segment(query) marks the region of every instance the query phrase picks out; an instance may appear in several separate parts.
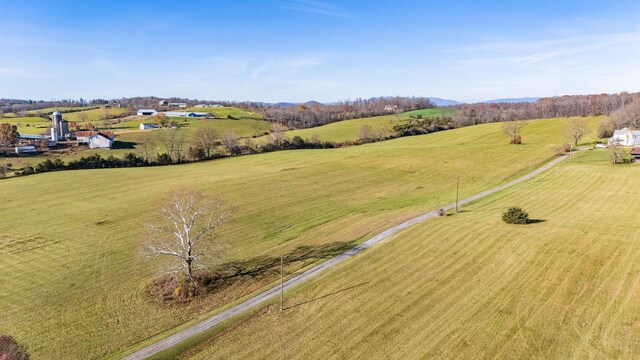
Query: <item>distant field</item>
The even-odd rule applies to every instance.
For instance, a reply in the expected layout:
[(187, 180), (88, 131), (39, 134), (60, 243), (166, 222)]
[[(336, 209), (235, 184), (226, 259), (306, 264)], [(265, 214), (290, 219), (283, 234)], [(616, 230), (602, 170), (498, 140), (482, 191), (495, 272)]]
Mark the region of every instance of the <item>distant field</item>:
[(129, 110), (125, 108), (99, 108), (97, 109), (77, 112), (67, 113), (63, 113), (63, 119), (67, 120), (70, 122), (78, 122), (82, 124), (84, 122), (90, 122), (94, 123), (94, 126), (99, 126), (100, 124), (96, 122), (102, 121), (105, 117), (110, 116), (119, 116), (127, 112)]
[(261, 114), (253, 112), (246, 111), (238, 108), (232, 107), (220, 107), (218, 108), (191, 108), (184, 110), (179, 110), (182, 111), (203, 112), (207, 112), (215, 115), (221, 118), (225, 118), (229, 115), (236, 118), (246, 118), (251, 119), (262, 120), (263, 118)]
[[(462, 214), (430, 220), (398, 235), (393, 239), (333, 269), (286, 295), (286, 310), (279, 314), (276, 305), (263, 309), (183, 356), (190, 359), (268, 359), (417, 358), (586, 359), (640, 359), (640, 228), (638, 218), (640, 203), (636, 201), (613, 201), (612, 196), (623, 194), (630, 199), (640, 197), (640, 189), (637, 185), (640, 169), (638, 165), (609, 165), (607, 150), (591, 150), (533, 180), (464, 208)], [(513, 205), (524, 207), (538, 223), (521, 226), (502, 223), (501, 212)]]
[[(113, 169), (50, 173), (0, 181), (0, 228), (5, 229), (0, 236), (0, 275), (4, 281), (0, 293), (0, 307), (5, 315), (0, 317), (0, 333), (11, 334), (29, 346), (34, 359), (53, 358), (78, 359), (95, 358), (118, 352), (141, 341), (210, 312), (275, 280), (274, 274), (244, 280), (239, 284), (185, 306), (159, 306), (145, 296), (145, 286), (157, 273), (158, 261), (141, 261), (138, 242), (144, 237), (143, 225), (155, 219), (154, 209), (161, 199), (177, 188), (192, 187), (207, 193), (223, 195), (235, 211), (231, 225), (224, 232), (225, 260), (273, 257), (294, 252), (314, 252), (334, 244), (343, 246), (363, 241), (368, 236), (453, 199), (456, 174), (462, 174), (461, 196), (466, 196), (504, 182), (526, 171), (530, 162), (535, 166), (553, 157), (553, 148), (562, 141), (562, 132), (566, 119), (532, 121), (523, 133), (524, 145), (508, 145), (499, 124), (489, 124), (341, 149), (286, 151), (175, 166), (126, 169)], [(293, 271), (315, 259), (287, 265), (287, 271)], [(590, 118), (589, 122), (594, 128), (602, 118)]]
[[(353, 141), (358, 140), (362, 126), (367, 125), (376, 130), (383, 128), (391, 133), (394, 126), (409, 121), (412, 116), (421, 115), (425, 117), (440, 116), (443, 114), (451, 114), (456, 112), (456, 110), (444, 109), (422, 109), (403, 113), (396, 115), (388, 115), (366, 118), (341, 121), (313, 128), (293, 130), (287, 132), (287, 137), (290, 139), (297, 135), (304, 139), (308, 139), (315, 135), (317, 135), (321, 141), (331, 141), (336, 142)], [(265, 141), (265, 139), (260, 139), (260, 141)]]
[(55, 107), (32, 110), (27, 111), (27, 113), (34, 114), (40, 114), (38, 113), (44, 114), (51, 113), (57, 111), (61, 111), (61, 112), (73, 110), (83, 110), (81, 109), (91, 110), (97, 108), (97, 106), (86, 106), (84, 107)]
[(402, 114), (405, 117), (418, 116), (420, 115), (424, 117), (440, 116), (445, 115), (453, 115), (460, 110), (455, 109), (443, 108), (434, 108), (432, 109), (425, 109), (409, 111)]

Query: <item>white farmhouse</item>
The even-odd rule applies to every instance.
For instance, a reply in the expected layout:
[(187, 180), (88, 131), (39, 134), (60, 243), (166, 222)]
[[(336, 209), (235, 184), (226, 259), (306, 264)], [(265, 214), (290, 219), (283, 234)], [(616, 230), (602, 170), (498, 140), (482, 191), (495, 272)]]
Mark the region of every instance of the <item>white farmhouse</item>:
[(640, 146), (640, 131), (634, 131), (624, 128), (619, 130), (615, 130), (613, 136), (609, 141), (610, 144), (613, 144), (625, 146)]

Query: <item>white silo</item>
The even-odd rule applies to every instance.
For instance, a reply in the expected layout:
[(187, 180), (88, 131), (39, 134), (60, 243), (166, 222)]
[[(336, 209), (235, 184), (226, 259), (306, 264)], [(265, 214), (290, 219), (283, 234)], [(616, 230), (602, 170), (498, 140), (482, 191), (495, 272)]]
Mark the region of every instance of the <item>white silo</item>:
[(50, 146), (56, 146), (58, 138), (57, 139), (56, 129), (52, 127), (50, 130), (51, 135), (51, 139)]
[(58, 137), (62, 137), (63, 135), (62, 133), (61, 135), (62, 129), (62, 113), (58, 111), (56, 111), (52, 113), (52, 125), (55, 130), (56, 138), (57, 141)]

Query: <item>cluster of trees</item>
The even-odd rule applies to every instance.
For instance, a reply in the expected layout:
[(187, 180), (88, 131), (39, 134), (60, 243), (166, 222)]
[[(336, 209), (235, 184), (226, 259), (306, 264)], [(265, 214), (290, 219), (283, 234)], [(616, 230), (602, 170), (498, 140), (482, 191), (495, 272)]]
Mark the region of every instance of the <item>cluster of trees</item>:
[(620, 109), (640, 100), (640, 93), (629, 93), (624, 92), (617, 94), (581, 95), (543, 98), (533, 103), (508, 103), (486, 104), (464, 104), (455, 106), (460, 112), (453, 116), (453, 120), (457, 127), (491, 122), (523, 120), (543, 118), (588, 116), (605, 115), (610, 115)]
[(430, 108), (434, 106), (427, 97), (378, 97), (380, 98), (346, 100), (334, 105), (326, 105), (315, 102), (289, 106), (240, 103), (235, 106), (262, 113), (265, 118), (271, 121), (277, 122), (292, 128), (308, 128), (327, 124), (343, 120), (361, 118), (402, 112), (410, 110)]
[(396, 125), (392, 128), (398, 136), (407, 136), (427, 134), (433, 132), (451, 129), (453, 126), (451, 119), (446, 117), (436, 117), (424, 118), (420, 117), (420, 118), (413, 119), (403, 124)]
[(28, 166), (21, 171), (16, 172), (16, 176), (21, 176), (39, 173), (64, 170), (90, 169), (109, 168), (134, 167), (157, 165), (162, 165), (157, 162), (148, 162), (140, 156), (133, 153), (127, 153), (120, 159), (111, 155), (105, 159), (98, 154), (93, 154), (76, 160), (72, 160), (67, 164), (59, 158), (51, 159), (47, 159), (38, 164), (34, 167)]
[(6, 123), (4, 124), (0, 124), (0, 152), (6, 151), (6, 149), (16, 143), (19, 138), (19, 134), (16, 126)]

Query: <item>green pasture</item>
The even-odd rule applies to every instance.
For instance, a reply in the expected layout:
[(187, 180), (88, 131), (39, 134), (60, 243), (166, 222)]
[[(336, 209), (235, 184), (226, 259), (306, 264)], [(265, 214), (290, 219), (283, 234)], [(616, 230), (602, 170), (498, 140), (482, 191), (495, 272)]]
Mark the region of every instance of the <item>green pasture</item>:
[[(226, 330), (184, 353), (182, 359), (257, 359), (274, 358), (297, 359), (387, 358), (524, 359), (636, 359), (640, 357), (640, 247), (639, 202), (618, 200), (619, 196), (632, 199), (640, 197), (637, 180), (640, 175), (639, 165), (609, 165), (607, 150), (590, 150), (532, 180), (463, 208), (463, 212), (449, 217), (429, 220), (397, 235), (392, 239), (334, 268), (287, 294), (284, 313), (279, 312), (276, 305), (267, 306), (242, 319)], [(527, 225), (507, 225), (501, 219), (501, 213), (511, 206), (522, 206), (535, 222)]]
[[(162, 304), (147, 295), (147, 286), (167, 262), (160, 260), (147, 260), (141, 253), (140, 243), (145, 237), (145, 226), (157, 220), (156, 209), (163, 199), (177, 189), (188, 187), (213, 195), (223, 196), (234, 213), (232, 221), (222, 234), (223, 256), (211, 264), (220, 266), (234, 259), (245, 264), (260, 264), (285, 254), (291, 255), (285, 270), (290, 273), (416, 215), (452, 201), (455, 195), (455, 177), (461, 175), (461, 196), (467, 196), (505, 182), (552, 158), (554, 147), (563, 142), (562, 133), (567, 119), (530, 121), (523, 133), (523, 145), (509, 145), (499, 124), (489, 124), (341, 149), (285, 151), (174, 166), (56, 172), (0, 181), (0, 227), (4, 229), (0, 235), (0, 298), (0, 333), (10, 334), (28, 345), (34, 358), (93, 359), (119, 352), (149, 338), (214, 311), (239, 298), (272, 284), (278, 277), (273, 268), (256, 277), (244, 277), (227, 287), (183, 306)], [(383, 246), (374, 252), (381, 254), (397, 251)], [(590, 127), (596, 127), (601, 118), (589, 118)], [(416, 260), (394, 258), (407, 266)], [(442, 221), (457, 221), (467, 215), (458, 215)], [(464, 236), (456, 231), (449, 231), (450, 236)], [(399, 240), (389, 246), (405, 244)], [(420, 254), (435, 255), (420, 249)], [(389, 283), (401, 282), (390, 277)]]

